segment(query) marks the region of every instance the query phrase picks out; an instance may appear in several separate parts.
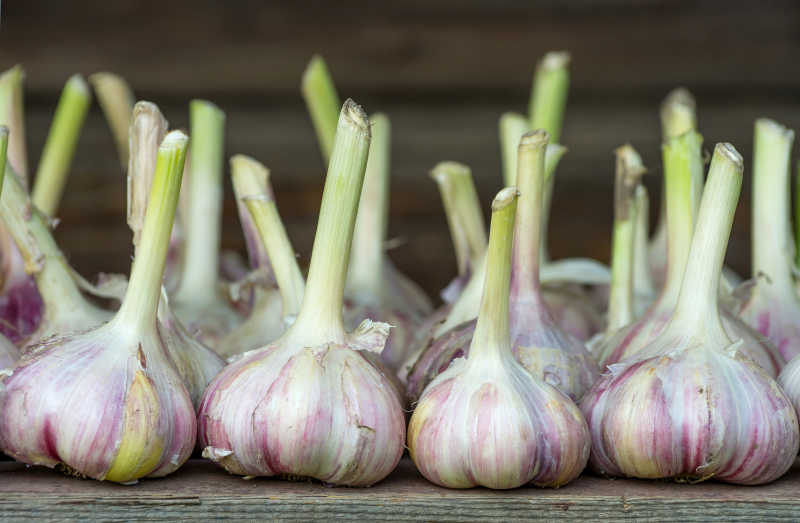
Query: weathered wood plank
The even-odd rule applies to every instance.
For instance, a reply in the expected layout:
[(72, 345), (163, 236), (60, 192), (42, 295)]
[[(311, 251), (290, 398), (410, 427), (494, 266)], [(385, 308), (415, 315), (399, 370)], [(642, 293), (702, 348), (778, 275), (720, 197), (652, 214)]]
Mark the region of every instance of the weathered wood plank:
[(208, 461), (192, 460), (176, 473), (165, 479), (141, 481), (137, 486), (124, 486), (66, 477), (44, 468), (29, 468), (17, 463), (0, 463), (0, 517), (5, 521), (39, 518), (70, 520), (91, 518), (109, 521), (139, 519), (161, 521), (182, 518), (260, 518), (274, 520), (341, 520), (348, 521), (379, 520), (492, 521), (547, 520), (585, 521), (650, 520), (712, 521), (790, 521), (800, 519), (800, 501), (796, 495), (800, 484), (800, 470), (796, 469), (772, 484), (758, 487), (746, 487), (715, 483), (691, 485), (655, 481), (611, 480), (585, 475), (571, 484), (559, 489), (522, 488), (509, 491), (493, 491), (486, 489), (450, 490), (434, 486), (423, 479), (406, 457), (395, 472), (382, 482), (369, 489), (332, 488), (309, 482), (296, 483), (264, 478), (248, 481), (229, 475)]

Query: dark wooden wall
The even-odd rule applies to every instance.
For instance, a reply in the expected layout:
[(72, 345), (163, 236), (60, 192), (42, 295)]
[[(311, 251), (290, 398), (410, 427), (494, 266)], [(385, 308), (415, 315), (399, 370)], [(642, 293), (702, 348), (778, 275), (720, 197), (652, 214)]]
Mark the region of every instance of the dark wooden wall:
[[(343, 96), (351, 96), (371, 111), (386, 111), (393, 121), (393, 186), (391, 234), (406, 239), (392, 254), (399, 266), (435, 294), (456, 269), (438, 194), (426, 173), (439, 160), (459, 160), (472, 166), (485, 207), (501, 183), (496, 119), (505, 110), (525, 111), (533, 65), (546, 50), (567, 49), (573, 54), (572, 83), (563, 140), (570, 150), (559, 171), (551, 230), (551, 250), (556, 257), (582, 255), (608, 260), (612, 205), (612, 148), (628, 140), (641, 150), (651, 173), (646, 182), (657, 207), (660, 180), (658, 102), (672, 87), (685, 84), (698, 96), (701, 129), (709, 150), (716, 141), (731, 141), (750, 160), (753, 120), (763, 114), (800, 128), (800, 3), (791, 0), (755, 2), (668, 0), (412, 1), (392, 3), (358, 1), (269, 3), (256, 1), (122, 0), (113, 1), (4, 0), (0, 25), (0, 69), (22, 62), (27, 72), (28, 142), (30, 161), (35, 166), (61, 85), (71, 73), (111, 70), (127, 76), (140, 97), (158, 103), (174, 126), (187, 126), (186, 102), (192, 97), (209, 97), (227, 110), (227, 153), (249, 153), (271, 167), (280, 209), (296, 247), (307, 262), (324, 169), (298, 89), (300, 74), (314, 52), (325, 54)], [(123, 179), (109, 132), (95, 104), (82, 134), (62, 210), (58, 237), (78, 268), (87, 275), (100, 271), (127, 271), (131, 249), (123, 215)], [(728, 261), (741, 272), (748, 272), (749, 186), (746, 181)], [(226, 205), (224, 245), (233, 248), (243, 247), (230, 192)]]

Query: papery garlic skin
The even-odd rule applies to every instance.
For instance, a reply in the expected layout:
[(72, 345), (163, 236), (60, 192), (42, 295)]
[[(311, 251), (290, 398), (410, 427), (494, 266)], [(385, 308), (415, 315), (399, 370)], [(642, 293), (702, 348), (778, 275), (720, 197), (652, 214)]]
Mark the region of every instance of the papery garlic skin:
[(492, 217), (488, 256), (492, 273), (487, 275), (480, 312), (466, 358), (458, 358), (425, 389), (411, 417), (408, 432), (409, 452), (418, 469), (431, 482), (450, 488), (466, 488), (481, 486), (498, 489), (514, 488), (529, 483), (541, 486), (560, 486), (577, 477), (586, 465), (589, 453), (588, 429), (577, 406), (558, 390), (526, 371), (513, 356), (509, 336), (509, 286), (511, 270), (511, 253), (517, 192), (515, 188), (507, 188), (499, 192), (492, 205)]
[(794, 358), (786, 364), (778, 377), (777, 381), (794, 407), (796, 412), (800, 414), (800, 356)]
[[(369, 486), (386, 476), (395, 468), (403, 452), (405, 421), (398, 398), (390, 382), (361, 355), (344, 344), (332, 344), (295, 350), (276, 344), (246, 354), (223, 370), (209, 385), (199, 410), (199, 443), (204, 449), (204, 456), (218, 463), (232, 474), (267, 476), (284, 474), (314, 478), (335, 485)], [(379, 353), (381, 345), (369, 348)]]
[(9, 339), (4, 336), (0, 335), (0, 370), (13, 368), (15, 366), (20, 355), (17, 348)]
[(588, 429), (579, 409), (562, 393), (553, 387), (533, 379), (527, 371), (513, 360), (470, 365), (466, 359), (458, 359), (426, 388), (413, 413), (408, 431), (408, 439), (411, 456), (423, 476), (433, 483), (450, 488), (470, 488), (478, 485), (496, 489), (514, 488), (529, 483), (544, 487), (558, 487), (576, 478), (583, 470), (589, 457)]
[(26, 463), (51, 467), (62, 463), (75, 472), (95, 479), (126, 483), (144, 476), (162, 476), (174, 471), (189, 457), (194, 446), (196, 422), (190, 399), (182, 382), (162, 355), (159, 341), (154, 338), (141, 340), (134, 335), (127, 338), (119, 334), (125, 330), (107, 325), (94, 332), (91, 337), (57, 338), (32, 348), (22, 359), (11, 375), (3, 379), (0, 394), (0, 448), (9, 455)]
[(763, 484), (781, 477), (792, 465), (800, 444), (796, 416), (789, 400), (777, 384), (762, 369), (740, 356), (705, 350), (696, 351), (691, 348), (612, 367), (580, 403), (592, 434), (591, 467), (602, 474), (646, 478), (673, 478), (691, 481), (713, 478), (737, 484)]

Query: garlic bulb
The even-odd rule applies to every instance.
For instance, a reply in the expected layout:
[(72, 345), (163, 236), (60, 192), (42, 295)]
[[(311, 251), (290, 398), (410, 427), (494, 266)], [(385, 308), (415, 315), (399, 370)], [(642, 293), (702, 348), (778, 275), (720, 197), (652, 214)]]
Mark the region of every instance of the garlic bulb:
[[(702, 137), (693, 130), (664, 142), (662, 149), (667, 194), (666, 198), (669, 244), (666, 280), (658, 298), (643, 316), (628, 325), (609, 334), (593, 348), (593, 353), (602, 365), (610, 365), (631, 357), (659, 337), (668, 324), (677, 303), (689, 254), (689, 246), (693, 235), (695, 211), (694, 198), (697, 191), (695, 180), (702, 180), (703, 161), (702, 156)], [(739, 350), (760, 365), (770, 376), (776, 377), (785, 360), (771, 343), (723, 307), (720, 314), (724, 329), (732, 339), (742, 339), (743, 343)]]
[(278, 213), (272, 191), (269, 185), (267, 168), (251, 158), (238, 154), (231, 159), (232, 178), (239, 199), (248, 210), (247, 234), (259, 234), (258, 238), (248, 238), (249, 252), (257, 255), (261, 267), (269, 271), (277, 281), (278, 287), (255, 285), (255, 302), (246, 320), (222, 339), (216, 349), (222, 356), (231, 356), (261, 347), (279, 338), (294, 320), (299, 311), (305, 284), (292, 247)]
[(297, 319), (281, 338), (262, 348), (246, 353), (225, 368), (208, 386), (200, 408), (198, 435), (204, 456), (218, 463), (231, 473), (249, 476), (287, 475), (314, 478), (332, 485), (368, 486), (380, 481), (394, 469), (402, 455), (405, 436), (405, 420), (399, 399), (388, 379), (367, 361), (363, 352), (381, 352), (387, 336), (387, 326), (366, 321), (354, 332), (346, 334), (342, 319), (343, 293), (357, 207), (366, 165), (370, 136), (368, 117), (352, 100), (347, 100), (342, 108), (325, 186), (306, 290)]
[(186, 236), (185, 257), (178, 287), (173, 296), (172, 309), (194, 337), (214, 350), (222, 338), (241, 322), (242, 318), (223, 296), (218, 287), (220, 227), (222, 207), (223, 136), (225, 115), (220, 109), (207, 101), (193, 100), (190, 105), (191, 135), (192, 139), (191, 164), (188, 188), (188, 218), (183, 224)]
[(485, 226), (477, 194), (469, 167), (456, 162), (449, 161), (437, 164), (429, 174), (439, 187), (457, 262), (458, 274), (440, 293), (445, 304), (451, 304), (456, 300), (481, 262), (487, 246)]
[[(523, 136), (519, 146), (518, 172), (517, 181), (521, 195), (517, 213), (510, 302), (510, 335), (514, 354), (522, 365), (536, 377), (558, 388), (571, 397), (578, 399), (590, 388), (599, 373), (599, 368), (581, 342), (560, 329), (554, 320), (542, 296), (539, 275), (539, 260), (545, 173), (545, 153), (548, 137), (544, 131), (534, 131)], [(437, 335), (420, 356), (407, 376), (406, 394), (413, 401), (433, 378), (449, 366), (454, 359), (468, 353), (473, 327), (463, 322), (454, 322), (452, 318), (458, 313), (461, 300), (474, 290), (472, 281), (440, 328), (455, 323), (452, 327)]]
[(732, 483), (761, 484), (777, 479), (792, 466), (800, 446), (800, 432), (796, 415), (789, 400), (775, 381), (739, 351), (741, 341), (733, 342), (724, 329), (718, 312), (718, 291), (724, 255), (742, 180), (742, 158), (730, 144), (717, 144), (702, 200), (678, 303), (668, 325), (656, 340), (630, 358), (610, 367), (580, 403), (592, 435), (591, 467), (606, 475), (698, 481), (713, 478)]
[(516, 203), (516, 188), (506, 188), (499, 193), (492, 204), (492, 217), (488, 253), (488, 272), (479, 316), (467, 357), (457, 359), (425, 389), (411, 417), (408, 432), (408, 444), (411, 457), (423, 476), (435, 484), (452, 488), (483, 486), (496, 489), (508, 489), (531, 483), (540, 486), (561, 486), (576, 478), (585, 467), (589, 454), (589, 436), (586, 424), (577, 406), (560, 391), (530, 373), (514, 359), (509, 332), (509, 296), (512, 241)]
[[(167, 135), (160, 147), (150, 203), (128, 288), (121, 307), (112, 320), (101, 326), (79, 334), (52, 338), (26, 352), (13, 372), (3, 378), (0, 390), (0, 449), (19, 461), (52, 467), (62, 464), (70, 473), (122, 483), (130, 483), (146, 476), (163, 476), (179, 468), (195, 447), (196, 421), (189, 394), (164, 353), (156, 326), (156, 315), (170, 231), (178, 197), (187, 138), (183, 133), (176, 131)], [(4, 190), (3, 202), (11, 196)]]
[(790, 182), (789, 163), (794, 135), (793, 131), (771, 120), (759, 119), (755, 124), (753, 175), (752, 236), (752, 280), (741, 285), (734, 291), (735, 309), (737, 315), (774, 343), (787, 362), (800, 354), (800, 298), (794, 291), (792, 264), (794, 248), (790, 227)]

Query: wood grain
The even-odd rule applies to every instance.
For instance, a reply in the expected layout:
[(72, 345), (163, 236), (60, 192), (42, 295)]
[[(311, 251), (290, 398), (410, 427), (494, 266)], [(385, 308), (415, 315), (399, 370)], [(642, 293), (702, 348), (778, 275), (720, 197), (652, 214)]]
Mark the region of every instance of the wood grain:
[(0, 463), (0, 517), (5, 521), (39, 518), (66, 520), (96, 518), (107, 520), (144, 519), (158, 521), (186, 518), (254, 518), (276, 520), (404, 521), (409, 520), (446, 521), (480, 520), (486, 521), (549, 520), (581, 521), (656, 520), (702, 521), (796, 521), (800, 515), (797, 492), (800, 487), (800, 470), (796, 469), (769, 486), (745, 487), (710, 482), (692, 485), (656, 481), (612, 480), (586, 475), (560, 489), (521, 488), (508, 491), (492, 491), (487, 489), (449, 490), (432, 485), (422, 478), (408, 458), (404, 458), (397, 470), (376, 486), (366, 489), (332, 488), (309, 482), (294, 483), (266, 477), (248, 481), (228, 474), (208, 461), (191, 460), (175, 474), (163, 479), (142, 481), (133, 487), (67, 477), (40, 467), (29, 468), (17, 463)]

